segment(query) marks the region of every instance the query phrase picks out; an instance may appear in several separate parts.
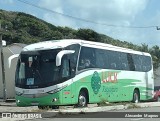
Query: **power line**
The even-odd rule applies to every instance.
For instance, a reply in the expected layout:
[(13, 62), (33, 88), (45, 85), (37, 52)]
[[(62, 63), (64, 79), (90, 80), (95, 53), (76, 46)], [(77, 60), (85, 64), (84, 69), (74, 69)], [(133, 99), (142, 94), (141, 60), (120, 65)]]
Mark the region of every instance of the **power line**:
[(149, 28), (156, 28), (159, 26), (131, 26), (117, 25), (111, 24), (101, 23), (94, 21), (93, 21), (86, 19), (73, 16), (66, 14), (65, 14), (55, 11), (42, 7), (36, 5), (26, 1), (20, 0), (16, 0), (18, 1), (25, 4), (38, 8), (43, 10), (48, 11), (52, 13), (67, 17), (73, 19), (81, 21), (95, 24), (100, 25), (113, 27), (128, 28), (142, 29)]
[(160, 30), (160, 27), (157, 26), (157, 30)]
[[(2, 76), (3, 90), (3, 98), (5, 102), (7, 98), (6, 97), (6, 84), (5, 73), (4, 60), (3, 47), (2, 33), (0, 33), (0, 50), (1, 52), (0, 51), (1, 58), (1, 62)], [(0, 32), (2, 31), (1, 22), (0, 20)]]

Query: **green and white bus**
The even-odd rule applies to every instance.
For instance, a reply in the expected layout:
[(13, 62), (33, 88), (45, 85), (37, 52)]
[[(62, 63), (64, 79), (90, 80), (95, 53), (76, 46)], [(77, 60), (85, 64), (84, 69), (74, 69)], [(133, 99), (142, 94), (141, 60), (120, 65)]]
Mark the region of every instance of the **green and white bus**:
[[(150, 54), (107, 44), (82, 40), (72, 39), (67, 39), (65, 40), (59, 40), (47, 41), (33, 44), (26, 46), (18, 57), (19, 57), (17, 65), (15, 80), (16, 102), (17, 106), (29, 106), (36, 105), (40, 107), (46, 106), (50, 106), (54, 107), (64, 105), (77, 105), (83, 107), (90, 103), (112, 102), (131, 101), (137, 104), (139, 101), (152, 99), (154, 91), (153, 70), (152, 60)], [(9, 60), (13, 59), (13, 56)]]

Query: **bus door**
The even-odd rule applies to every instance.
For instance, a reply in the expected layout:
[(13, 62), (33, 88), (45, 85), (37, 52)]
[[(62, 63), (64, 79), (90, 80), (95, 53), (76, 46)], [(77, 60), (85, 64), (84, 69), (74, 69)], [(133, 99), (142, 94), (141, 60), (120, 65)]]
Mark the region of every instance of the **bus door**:
[(71, 104), (72, 102), (72, 85), (73, 79), (71, 77), (70, 63), (68, 59), (67, 60), (67, 56), (65, 56), (63, 57), (62, 66), (62, 77), (64, 81), (63, 84), (64, 89), (62, 93), (63, 100), (63, 104)]
[(143, 60), (142, 64), (143, 66), (142, 71), (145, 72), (145, 76), (146, 90), (146, 99), (151, 99), (149, 98), (153, 97), (153, 91), (154, 85), (153, 74), (152, 65), (151, 58), (148, 56), (143, 56)]
[(152, 76), (151, 72), (145, 72), (145, 76), (146, 88), (146, 99), (150, 99), (151, 98), (153, 94), (153, 90), (152, 90), (154, 86), (153, 83), (153, 74)]

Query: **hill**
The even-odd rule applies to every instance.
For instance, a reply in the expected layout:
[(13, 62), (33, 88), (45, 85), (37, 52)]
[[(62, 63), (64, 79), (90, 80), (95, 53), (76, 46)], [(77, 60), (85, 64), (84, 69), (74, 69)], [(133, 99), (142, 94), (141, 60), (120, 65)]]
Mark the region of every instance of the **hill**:
[(106, 35), (102, 34), (100, 34), (90, 29), (81, 29), (75, 30), (71, 28), (67, 27), (65, 27), (55, 26), (40, 19), (28, 14), (20, 12), (12, 12), (8, 11), (0, 10), (0, 19), (3, 30), (2, 32), (3, 38), (3, 39), (7, 41), (7, 44), (16, 43), (22, 43), (29, 44), (37, 42), (49, 40), (64, 39), (82, 39), (92, 41), (101, 42), (110, 44), (123, 47), (132, 49), (145, 52), (149, 52), (152, 56), (154, 61), (154, 68), (158, 68), (160, 61), (160, 49), (158, 45), (154, 46), (150, 49), (147, 44), (135, 45), (135, 44), (124, 41), (116, 40)]

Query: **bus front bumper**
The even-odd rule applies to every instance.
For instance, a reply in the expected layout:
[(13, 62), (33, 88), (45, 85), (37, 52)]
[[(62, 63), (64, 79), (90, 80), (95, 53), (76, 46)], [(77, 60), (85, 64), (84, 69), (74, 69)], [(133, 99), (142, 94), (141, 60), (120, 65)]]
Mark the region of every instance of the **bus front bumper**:
[(23, 106), (21, 107), (30, 106), (46, 106), (59, 105), (63, 103), (61, 101), (58, 94), (53, 95), (51, 94), (46, 96), (40, 97), (33, 98), (35, 97), (18, 96), (16, 95), (15, 99), (16, 97), (16, 102), (17, 106)]

